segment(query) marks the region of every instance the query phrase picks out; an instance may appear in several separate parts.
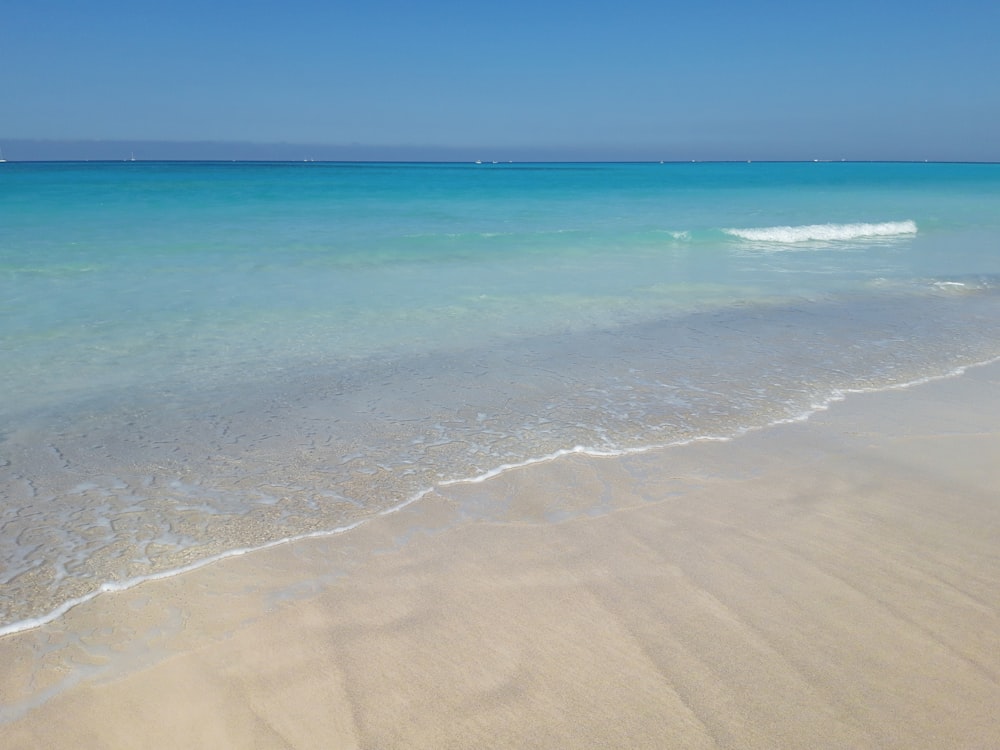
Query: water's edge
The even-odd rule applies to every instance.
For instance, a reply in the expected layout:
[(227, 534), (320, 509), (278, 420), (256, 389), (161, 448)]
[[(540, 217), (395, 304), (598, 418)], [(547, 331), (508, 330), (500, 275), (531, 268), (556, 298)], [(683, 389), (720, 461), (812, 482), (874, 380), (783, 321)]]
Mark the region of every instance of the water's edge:
[(246, 555), (303, 540), (334, 536), (346, 533), (380, 517), (395, 513), (419, 501), (440, 487), (485, 482), (508, 472), (547, 462), (556, 461), (567, 456), (586, 456), (596, 458), (609, 458), (653, 452), (698, 442), (726, 442), (738, 439), (742, 435), (767, 430), (779, 425), (805, 421), (853, 395), (909, 389), (936, 381), (962, 377), (970, 369), (1000, 363), (1000, 355), (986, 360), (958, 366), (944, 373), (925, 376), (909, 381), (877, 387), (835, 389), (826, 397), (798, 415), (778, 419), (761, 426), (745, 427), (731, 435), (703, 435), (666, 443), (610, 451), (578, 446), (558, 450), (550, 454), (500, 466), (478, 475), (442, 481), (438, 485), (421, 490), (402, 502), (381, 510), (372, 516), (344, 526), (301, 534), (271, 541), (257, 546), (233, 549), (175, 569), (166, 570), (121, 581), (105, 582), (88, 594), (69, 600), (45, 615), (0, 626), (0, 637), (10, 636), (41, 627), (57, 620), (73, 608), (91, 601), (102, 595), (126, 591), (147, 582), (174, 577), (200, 569), (225, 559)]

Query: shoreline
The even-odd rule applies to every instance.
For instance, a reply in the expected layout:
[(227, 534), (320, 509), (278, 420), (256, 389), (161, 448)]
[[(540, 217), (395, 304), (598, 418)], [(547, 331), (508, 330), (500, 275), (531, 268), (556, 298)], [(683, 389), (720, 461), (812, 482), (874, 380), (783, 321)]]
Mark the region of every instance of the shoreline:
[(449, 487), (487, 482), (510, 471), (517, 471), (572, 456), (581, 456), (598, 459), (623, 457), (673, 449), (701, 442), (728, 442), (756, 432), (769, 430), (782, 425), (809, 421), (839, 403), (853, 396), (912, 389), (929, 383), (963, 377), (970, 369), (995, 366), (1000, 360), (1000, 356), (982, 361), (960, 365), (943, 374), (926, 376), (896, 384), (866, 388), (837, 388), (821, 402), (813, 404), (801, 414), (783, 418), (758, 426), (744, 427), (732, 435), (706, 435), (682, 439), (674, 442), (613, 450), (603, 450), (579, 445), (558, 450), (548, 455), (530, 458), (514, 463), (501, 465), (476, 476), (441, 481), (436, 486), (422, 489), (400, 502), (376, 512), (371, 516), (331, 529), (314, 531), (274, 540), (258, 545), (227, 550), (176, 568), (167, 569), (121, 581), (104, 581), (93, 591), (67, 601), (43, 615), (0, 625), (0, 639), (35, 629), (56, 621), (73, 608), (92, 601), (105, 594), (116, 594), (147, 583), (187, 574), (227, 559), (261, 552), (283, 545), (311, 539), (332, 537), (349, 532), (380, 517), (396, 513), (432, 494)]
[[(0, 638), (0, 660), (12, 666), (0, 684), (0, 714), (13, 747), (128, 746), (143, 738), (185, 746), (331, 747), (583, 746), (967, 746), (1000, 741), (1000, 725), (988, 709), (1000, 701), (1000, 564), (993, 549), (1000, 511), (996, 503), (1000, 365), (996, 361), (947, 376), (836, 400), (804, 421), (788, 420), (726, 441), (699, 441), (608, 458), (580, 455), (512, 468), (485, 481), (448, 484), (337, 536), (281, 543), (78, 605), (53, 623)], [(192, 721), (169, 735), (170, 720)]]

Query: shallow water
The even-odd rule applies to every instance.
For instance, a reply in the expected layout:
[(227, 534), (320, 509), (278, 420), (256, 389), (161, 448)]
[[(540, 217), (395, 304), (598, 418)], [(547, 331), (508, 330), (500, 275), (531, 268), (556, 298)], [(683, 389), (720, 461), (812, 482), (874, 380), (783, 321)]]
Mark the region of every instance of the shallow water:
[(575, 449), (612, 454), (702, 437), (727, 437), (780, 420), (801, 417), (847, 389), (880, 389), (1000, 356), (1000, 165), (905, 164), (443, 165), (207, 164), (7, 164), (0, 171), (0, 374), (5, 388), (0, 410), (0, 629), (28, 627), (73, 600), (238, 550), (347, 526), (409, 501), (430, 487)]

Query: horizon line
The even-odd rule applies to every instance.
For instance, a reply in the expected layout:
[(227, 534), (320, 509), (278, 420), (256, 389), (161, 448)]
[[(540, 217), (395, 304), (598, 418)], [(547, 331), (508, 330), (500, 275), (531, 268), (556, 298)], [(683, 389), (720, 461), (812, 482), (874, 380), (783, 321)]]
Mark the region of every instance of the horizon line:
[[(786, 163), (804, 162), (903, 163), (1000, 163), (1000, 155), (963, 153), (954, 147), (925, 145), (916, 153), (914, 148), (884, 149), (858, 147), (846, 148), (841, 144), (820, 145), (807, 149), (793, 145), (784, 148), (770, 144), (638, 144), (442, 145), (414, 144), (398, 145), (351, 143), (295, 143), (286, 141), (154, 140), (122, 139), (57, 139), (0, 137), (1, 157), (8, 162), (109, 162), (138, 160), (147, 162), (374, 163), (459, 163), (480, 161), (484, 163), (691, 163), (767, 162)], [(851, 157), (850, 151), (862, 152)]]
[(536, 164), (713, 164), (840, 164), (1000, 164), (999, 160), (951, 159), (894, 159), (890, 158), (848, 159), (773, 158), (747, 159), (732, 158), (724, 159), (568, 159), (475, 160), (463, 159), (300, 159), (274, 158), (120, 158), (62, 158), (56, 159), (23, 158), (19, 159), (2, 159), (2, 163), (43, 164), (78, 163), (108, 164), (129, 163), (160, 164), (299, 164), (418, 164), (465, 165), (491, 167), (496, 166)]

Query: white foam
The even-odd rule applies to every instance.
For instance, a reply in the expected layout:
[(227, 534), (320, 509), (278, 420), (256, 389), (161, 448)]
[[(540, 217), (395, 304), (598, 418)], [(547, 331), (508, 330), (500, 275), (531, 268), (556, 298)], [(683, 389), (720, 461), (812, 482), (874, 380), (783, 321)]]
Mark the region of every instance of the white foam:
[(790, 244), (820, 241), (845, 241), (868, 238), (901, 236), (916, 234), (917, 224), (911, 220), (893, 222), (837, 224), (822, 224), (791, 226), (780, 226), (757, 228), (732, 228), (722, 230), (727, 234), (749, 241), (782, 244)]
[[(194, 562), (188, 565), (119, 581), (106, 581), (87, 594), (68, 600), (48, 613), (34, 618), (29, 618), (0, 627), (0, 637), (36, 628), (56, 620), (71, 609), (95, 598), (101, 594), (125, 591), (145, 582), (169, 578), (199, 569), (227, 558), (239, 556), (293, 542), (308, 539), (335, 535), (349, 531), (361, 525), (365, 521), (358, 521), (335, 529), (311, 532), (280, 539), (257, 546), (233, 549)], [(423, 497), (429, 491), (423, 491), (398, 506), (382, 513), (393, 512)]]

